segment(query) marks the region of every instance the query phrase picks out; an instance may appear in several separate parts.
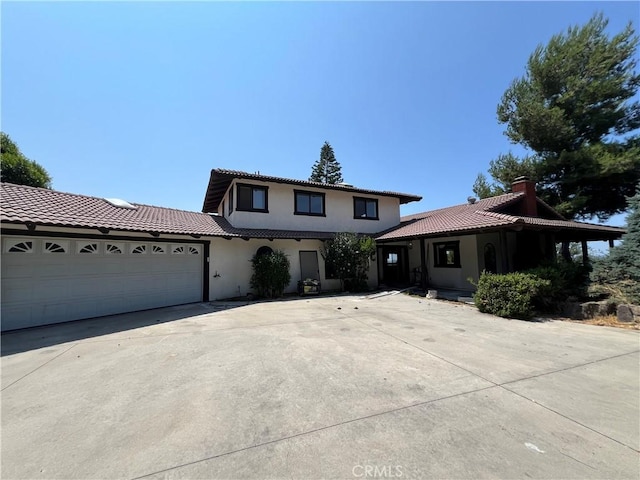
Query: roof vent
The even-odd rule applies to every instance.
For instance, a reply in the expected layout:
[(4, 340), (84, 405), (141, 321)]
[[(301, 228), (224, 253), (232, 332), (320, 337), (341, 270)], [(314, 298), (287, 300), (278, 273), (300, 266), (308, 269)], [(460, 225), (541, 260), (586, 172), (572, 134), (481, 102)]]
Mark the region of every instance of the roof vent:
[(471, 196), (470, 195), (467, 199), (468, 204), (470, 204), (472, 205), (476, 203), (477, 199), (475, 197)]
[(104, 198), (104, 200), (113, 206), (120, 208), (131, 209), (133, 210), (137, 208), (137, 207), (124, 200), (117, 198)]

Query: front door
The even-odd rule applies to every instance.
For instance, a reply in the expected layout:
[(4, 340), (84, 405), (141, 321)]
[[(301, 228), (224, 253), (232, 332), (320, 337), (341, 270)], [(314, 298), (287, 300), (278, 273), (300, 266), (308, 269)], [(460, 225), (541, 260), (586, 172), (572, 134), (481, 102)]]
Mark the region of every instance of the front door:
[(317, 251), (299, 251), (300, 259), (301, 281), (308, 279), (320, 280), (318, 259), (317, 255)]
[(407, 248), (402, 246), (383, 246), (382, 251), (383, 259), (381, 284), (382, 283), (389, 286), (405, 285), (409, 283), (407, 264)]

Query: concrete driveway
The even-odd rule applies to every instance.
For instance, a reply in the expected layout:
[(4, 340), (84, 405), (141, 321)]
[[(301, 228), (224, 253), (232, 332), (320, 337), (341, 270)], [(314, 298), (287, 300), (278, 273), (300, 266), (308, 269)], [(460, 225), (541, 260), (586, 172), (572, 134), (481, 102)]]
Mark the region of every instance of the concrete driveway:
[(193, 305), (122, 315), (2, 335), (2, 478), (231, 478), (346, 478), (639, 478), (640, 340), (639, 332), (563, 322), (536, 323), (502, 319), (478, 313), (473, 307), (398, 295), (373, 298), (342, 296), (235, 305)]

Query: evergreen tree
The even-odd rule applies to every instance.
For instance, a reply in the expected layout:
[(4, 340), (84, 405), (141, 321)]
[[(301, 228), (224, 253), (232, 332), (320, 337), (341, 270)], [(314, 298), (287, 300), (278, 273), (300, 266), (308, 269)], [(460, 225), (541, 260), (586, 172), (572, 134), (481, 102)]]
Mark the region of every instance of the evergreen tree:
[(607, 287), (610, 292), (622, 293), (627, 301), (640, 304), (640, 183), (637, 188), (635, 196), (628, 199), (627, 233), (623, 235), (621, 244), (611, 249), (608, 256), (595, 262), (592, 274), (592, 280)]
[(530, 156), (520, 159), (511, 153), (503, 155), (499, 155), (497, 159), (491, 161), (488, 171), (494, 180), (494, 183), (489, 183), (485, 175), (481, 173), (477, 176), (476, 180), (473, 186), (473, 192), (481, 199), (506, 193), (510, 191), (513, 182), (517, 177), (525, 176), (537, 182), (538, 174), (536, 168), (537, 164), (535, 158)]
[(331, 145), (327, 142), (325, 142), (321, 149), (320, 158), (315, 163), (312, 168), (312, 172), (309, 181), (330, 184), (342, 183), (343, 179), (341, 172), (341, 166), (336, 159)]
[(27, 158), (19, 149), (17, 145), (13, 142), (7, 134), (0, 132), (0, 162), (1, 178), (2, 182), (46, 188), (51, 188), (51, 178), (46, 170), (36, 162)]
[[(635, 71), (638, 40), (630, 22), (623, 31), (610, 37), (605, 32), (608, 22), (600, 13), (583, 26), (569, 28), (566, 33), (553, 36), (546, 46), (539, 45), (529, 58), (524, 76), (513, 81), (504, 94), (497, 109), (498, 121), (506, 125), (506, 134), (512, 142), (521, 144), (535, 154), (522, 160), (516, 159), (516, 167), (533, 171), (529, 176), (538, 182), (538, 195), (568, 218), (598, 216), (601, 220), (625, 210), (627, 197), (634, 195), (636, 185), (640, 179), (640, 103), (634, 100), (640, 86), (640, 76)], [(491, 165), (490, 173), (497, 183), (494, 187), (508, 188), (505, 181), (519, 175), (512, 162), (502, 164), (499, 160)], [(487, 190), (480, 180), (478, 188)]]

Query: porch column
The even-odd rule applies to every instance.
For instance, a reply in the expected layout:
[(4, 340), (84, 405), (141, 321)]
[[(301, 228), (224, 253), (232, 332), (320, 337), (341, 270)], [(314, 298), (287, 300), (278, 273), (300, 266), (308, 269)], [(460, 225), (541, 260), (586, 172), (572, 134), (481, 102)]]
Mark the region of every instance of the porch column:
[(502, 271), (499, 273), (511, 273), (511, 267), (509, 259), (510, 254), (508, 246), (507, 238), (505, 230), (500, 230), (499, 234), (501, 247), (501, 261)]
[(421, 269), (421, 288), (426, 289), (427, 285), (427, 270), (426, 259), (425, 246), (425, 242), (424, 238), (420, 238), (420, 247)]
[(609, 248), (613, 248), (614, 246), (614, 240), (610, 238), (608, 242), (609, 242)]
[(581, 241), (582, 258), (582, 262), (584, 266), (588, 265), (589, 261), (587, 243), (586, 239)]

